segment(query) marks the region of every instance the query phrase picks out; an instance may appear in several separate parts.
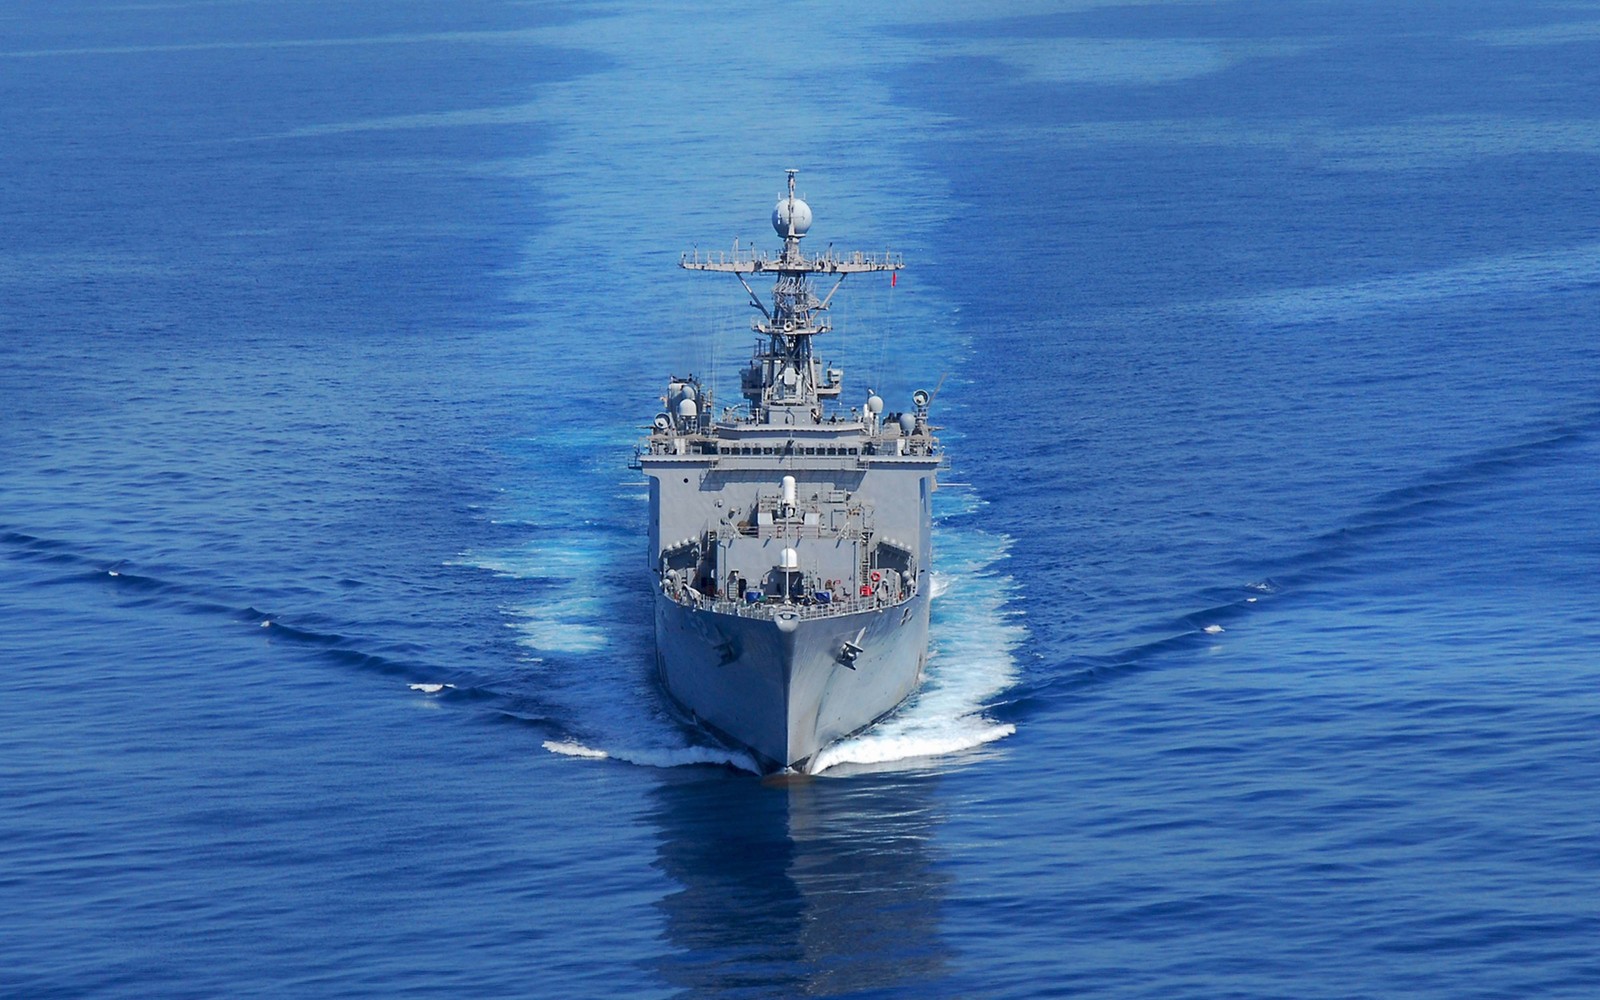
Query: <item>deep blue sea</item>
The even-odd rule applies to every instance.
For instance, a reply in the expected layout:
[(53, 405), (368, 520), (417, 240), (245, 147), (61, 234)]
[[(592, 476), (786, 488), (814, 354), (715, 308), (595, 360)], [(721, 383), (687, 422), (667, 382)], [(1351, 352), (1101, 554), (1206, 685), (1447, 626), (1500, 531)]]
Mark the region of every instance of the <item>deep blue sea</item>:
[[(0, 9), (0, 996), (11, 998), (414, 997), (1507, 998), (1600, 996), (1600, 3), (1571, 0), (1129, 0), (773, 5), (485, 0), (8, 0)], [(845, 369), (846, 401), (931, 389), (950, 461), (938, 499), (933, 656), (921, 696), (806, 781), (766, 784), (673, 717), (653, 679), (643, 481), (627, 464), (670, 374), (698, 373), (733, 400), (752, 313), (737, 282), (677, 268), (683, 250), (776, 245), (767, 219), (791, 166), (817, 217), (808, 243), (905, 254), (901, 280), (850, 280), (820, 351)]]

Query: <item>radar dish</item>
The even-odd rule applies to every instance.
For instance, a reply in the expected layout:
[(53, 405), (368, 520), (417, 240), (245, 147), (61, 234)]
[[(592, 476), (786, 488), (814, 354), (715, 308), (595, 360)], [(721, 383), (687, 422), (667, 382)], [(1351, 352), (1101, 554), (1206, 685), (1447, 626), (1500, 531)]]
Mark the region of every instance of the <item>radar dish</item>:
[[(785, 197), (779, 201), (773, 211), (772, 223), (777, 234), (787, 238), (790, 234), (791, 220), (794, 235), (803, 236), (808, 230), (812, 222), (812, 211), (802, 199)], [(791, 219), (791, 204), (793, 218)]]

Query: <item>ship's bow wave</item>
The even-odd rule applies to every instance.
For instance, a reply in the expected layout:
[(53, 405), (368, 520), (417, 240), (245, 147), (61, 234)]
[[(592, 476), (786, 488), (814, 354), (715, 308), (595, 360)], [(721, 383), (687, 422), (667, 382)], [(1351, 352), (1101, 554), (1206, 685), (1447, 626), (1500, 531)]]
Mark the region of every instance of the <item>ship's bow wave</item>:
[[(1013, 724), (993, 719), (986, 711), (1016, 680), (1015, 652), (1026, 631), (1014, 606), (1016, 584), (1006, 571), (1011, 539), (968, 527), (935, 526), (936, 565), (932, 593), (929, 656), (923, 685), (899, 711), (861, 734), (828, 747), (813, 761), (812, 772), (915, 767), (1003, 739), (1014, 731)], [(638, 607), (638, 621), (621, 621), (605, 602), (574, 600), (571, 592), (559, 590), (506, 610), (508, 625), (518, 630), (530, 655), (515, 676), (536, 684), (547, 735), (541, 746), (550, 753), (579, 759), (610, 760), (651, 767), (722, 766), (759, 774), (761, 767), (742, 751), (709, 743), (668, 709), (651, 671), (647, 610)], [(520, 551), (464, 556), (460, 561), (494, 573), (537, 581), (552, 575), (552, 565), (620, 561), (632, 554), (626, 544), (609, 539), (602, 544), (572, 540), (568, 550), (545, 542)], [(560, 637), (585, 641), (542, 642), (528, 630), (528, 621), (547, 615), (561, 624)]]
[(924, 684), (900, 711), (860, 735), (822, 750), (811, 768), (815, 772), (852, 765), (881, 768), (887, 765), (914, 765), (992, 743), (1014, 733), (1014, 725), (991, 718), (986, 711), (1016, 680), (1015, 651), (1026, 634), (1018, 610), (1013, 608), (1014, 580), (1004, 572), (1011, 542), (1007, 537), (970, 528), (934, 528), (938, 570), (931, 612), (929, 657)]

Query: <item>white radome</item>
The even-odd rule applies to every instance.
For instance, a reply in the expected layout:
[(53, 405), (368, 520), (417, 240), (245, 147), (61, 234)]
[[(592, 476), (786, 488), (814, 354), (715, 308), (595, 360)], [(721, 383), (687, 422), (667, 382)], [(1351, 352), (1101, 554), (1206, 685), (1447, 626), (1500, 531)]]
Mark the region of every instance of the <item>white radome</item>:
[[(792, 201), (793, 229), (795, 235), (800, 236), (807, 232), (812, 222), (812, 211), (803, 200), (795, 197)], [(791, 209), (791, 199), (785, 197), (778, 202), (773, 212), (772, 225), (779, 236), (787, 237), (789, 232)]]

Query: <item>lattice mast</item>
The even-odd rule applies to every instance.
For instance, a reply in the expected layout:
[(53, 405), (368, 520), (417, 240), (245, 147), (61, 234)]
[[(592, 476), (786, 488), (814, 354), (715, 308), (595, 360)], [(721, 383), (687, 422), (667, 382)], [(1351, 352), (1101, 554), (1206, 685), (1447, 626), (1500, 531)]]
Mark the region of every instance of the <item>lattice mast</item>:
[[(796, 169), (787, 172), (787, 194), (772, 211), (772, 225), (785, 242), (777, 258), (753, 248), (720, 252), (684, 254), (679, 264), (685, 269), (734, 273), (763, 317), (752, 322), (752, 329), (766, 340), (759, 343), (749, 368), (743, 373), (743, 394), (751, 405), (751, 419), (764, 423), (783, 410), (808, 410), (818, 416), (821, 400), (837, 398), (841, 390), (839, 369), (822, 371), (812, 352), (811, 338), (832, 329), (825, 314), (837, 290), (850, 273), (899, 270), (905, 266), (898, 254), (836, 253), (831, 246), (820, 255), (807, 257), (800, 246), (812, 223), (812, 209), (795, 194)], [(770, 310), (745, 279), (745, 274), (775, 274)], [(837, 275), (834, 285), (820, 301), (812, 291), (811, 275)]]

